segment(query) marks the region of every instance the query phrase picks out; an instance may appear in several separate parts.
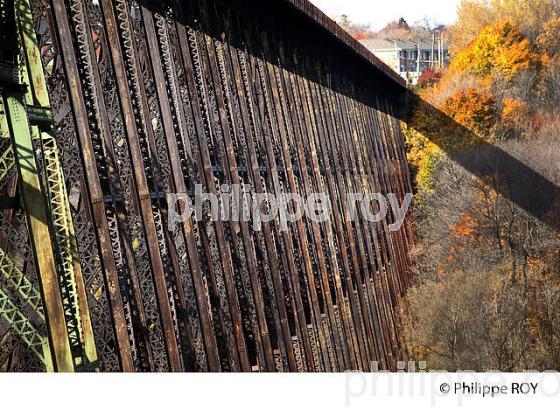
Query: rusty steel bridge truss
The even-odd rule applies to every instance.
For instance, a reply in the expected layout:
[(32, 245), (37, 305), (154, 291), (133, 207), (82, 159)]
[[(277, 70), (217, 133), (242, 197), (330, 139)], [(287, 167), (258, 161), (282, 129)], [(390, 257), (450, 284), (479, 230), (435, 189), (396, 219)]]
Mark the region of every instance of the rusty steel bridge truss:
[[(403, 84), (327, 18), (304, 0), (0, 0), (0, 369), (6, 371), (318, 371), (369, 370), (371, 361), (391, 370), (404, 356), (397, 305), (410, 280), (406, 252), (412, 241), (410, 223), (395, 233), (389, 230), (390, 219), (377, 223), (348, 217), (346, 193), (395, 193), (401, 203), (411, 188), (400, 125), (395, 117)], [(333, 205), (330, 220), (320, 223), (303, 218), (282, 231), (277, 221), (266, 222), (259, 231), (249, 222), (211, 221), (208, 208), (202, 221), (188, 220), (169, 230), (167, 193), (192, 193), (198, 183), (209, 193), (219, 193), (223, 184), (248, 184), (261, 193), (327, 193)]]

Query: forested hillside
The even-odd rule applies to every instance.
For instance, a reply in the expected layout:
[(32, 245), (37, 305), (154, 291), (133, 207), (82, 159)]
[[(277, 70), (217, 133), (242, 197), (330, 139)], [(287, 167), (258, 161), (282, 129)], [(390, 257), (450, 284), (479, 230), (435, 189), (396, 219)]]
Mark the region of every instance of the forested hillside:
[[(560, 3), (556, 0), (503, 0), (481, 1), (465, 0), (459, 8), (457, 24), (451, 28), (453, 59), (447, 71), (427, 73), (417, 91), (422, 98), (470, 131), (466, 133), (457, 133), (430, 121), (419, 110), (407, 130), (408, 156), (414, 170), (416, 186), (416, 229), (418, 236), (414, 257), (417, 283), (408, 293), (406, 307), (408, 320), (405, 326), (409, 353), (414, 360), (426, 360), (431, 369), (486, 371), (491, 370), (506, 371), (560, 369), (560, 250), (559, 215), (553, 213), (537, 218), (507, 198), (523, 194), (507, 190), (523, 188), (506, 186), (499, 176), (475, 177), (447, 155), (449, 151), (476, 154), (481, 142), (491, 144), (515, 158), (558, 186), (560, 182)], [(488, 161), (493, 158), (477, 158)]]

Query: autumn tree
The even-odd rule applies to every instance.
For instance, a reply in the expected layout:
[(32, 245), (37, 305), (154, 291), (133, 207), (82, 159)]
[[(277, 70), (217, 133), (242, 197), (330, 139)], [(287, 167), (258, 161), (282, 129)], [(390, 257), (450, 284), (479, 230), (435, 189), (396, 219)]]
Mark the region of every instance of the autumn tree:
[(458, 123), (470, 130), (478, 136), (488, 137), (490, 134), (496, 122), (496, 100), (492, 93), (481, 91), (474, 88), (470, 88), (454, 95), (447, 99), (441, 108), (442, 112), (451, 117)]
[(503, 77), (510, 79), (521, 70), (525, 70), (535, 65), (537, 61), (537, 57), (529, 41), (511, 21), (505, 21), (484, 28), (480, 33), (465, 49), (458, 52), (449, 67), (450, 71), (468, 72), (482, 77), (490, 75)]
[(466, 48), (471, 41), (478, 35), (483, 28), (494, 23), (494, 16), (489, 11), (487, 2), (468, 0), (462, 0), (457, 11), (457, 23), (450, 28), (451, 42), (451, 51), (453, 54)]
[(458, 16), (457, 23), (451, 29), (451, 49), (453, 53), (457, 52), (463, 49), (480, 33), (482, 29), (498, 21), (508, 20), (512, 22), (533, 42), (540, 33), (543, 23), (554, 17), (560, 17), (560, 2), (556, 0), (462, 0), (458, 10)]
[(442, 75), (442, 71), (438, 69), (428, 68), (421, 74), (418, 80), (418, 85), (421, 89), (422, 88), (428, 87), (437, 83), (440, 79)]

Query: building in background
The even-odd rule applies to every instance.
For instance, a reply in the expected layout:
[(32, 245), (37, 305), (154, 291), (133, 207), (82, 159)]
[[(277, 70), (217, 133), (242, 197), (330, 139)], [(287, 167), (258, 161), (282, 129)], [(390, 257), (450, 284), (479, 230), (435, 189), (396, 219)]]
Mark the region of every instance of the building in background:
[(449, 53), (447, 44), (441, 38), (437, 39), (435, 33), (433, 39), (429, 41), (424, 40), (380, 39), (372, 39), (362, 40), (361, 43), (380, 59), (403, 77), (409, 85), (416, 85), (421, 75), (428, 69), (440, 69), (447, 66), (449, 59)]

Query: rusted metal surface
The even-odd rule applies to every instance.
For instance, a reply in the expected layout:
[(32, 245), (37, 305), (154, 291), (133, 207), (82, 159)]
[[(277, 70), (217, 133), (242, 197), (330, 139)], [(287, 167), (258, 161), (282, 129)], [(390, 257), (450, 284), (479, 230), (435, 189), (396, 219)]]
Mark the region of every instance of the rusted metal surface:
[[(347, 193), (394, 193), (401, 203), (411, 188), (399, 122), (395, 117), (403, 81), (306, 0), (253, 1), (247, 0), (31, 0), (31, 9), (51, 104), (60, 165), (72, 218), (80, 276), (79, 293), (86, 302), (99, 366), (102, 371), (317, 371), (367, 370), (374, 360), (383, 368), (396, 369), (396, 362), (405, 358), (399, 327), (398, 304), (409, 282), (407, 251), (412, 241), (410, 225), (390, 233), (391, 219), (375, 224), (361, 216), (350, 221)], [(167, 193), (192, 193), (198, 183), (207, 193), (219, 193), (223, 185), (248, 184), (258, 193), (328, 194), (333, 207), (329, 220), (319, 224), (303, 217), (282, 230), (278, 221), (265, 222), (259, 231), (248, 221), (212, 221), (206, 207), (202, 221), (188, 220), (169, 231)], [(37, 284), (27, 231), (21, 223), (22, 213), (18, 208), (0, 211), (2, 256), (28, 292)], [(14, 349), (36, 349), (44, 327), (41, 317), (25, 309), (17, 313), (10, 303), (9, 308), (39, 335), (20, 344), (13, 326), (0, 320), (0, 360), (14, 357)], [(12, 148), (0, 140), (1, 196), (15, 196)], [(31, 365), (25, 353), (12, 370), (40, 369), (41, 364)], [(16, 239), (9, 230), (20, 231)]]

